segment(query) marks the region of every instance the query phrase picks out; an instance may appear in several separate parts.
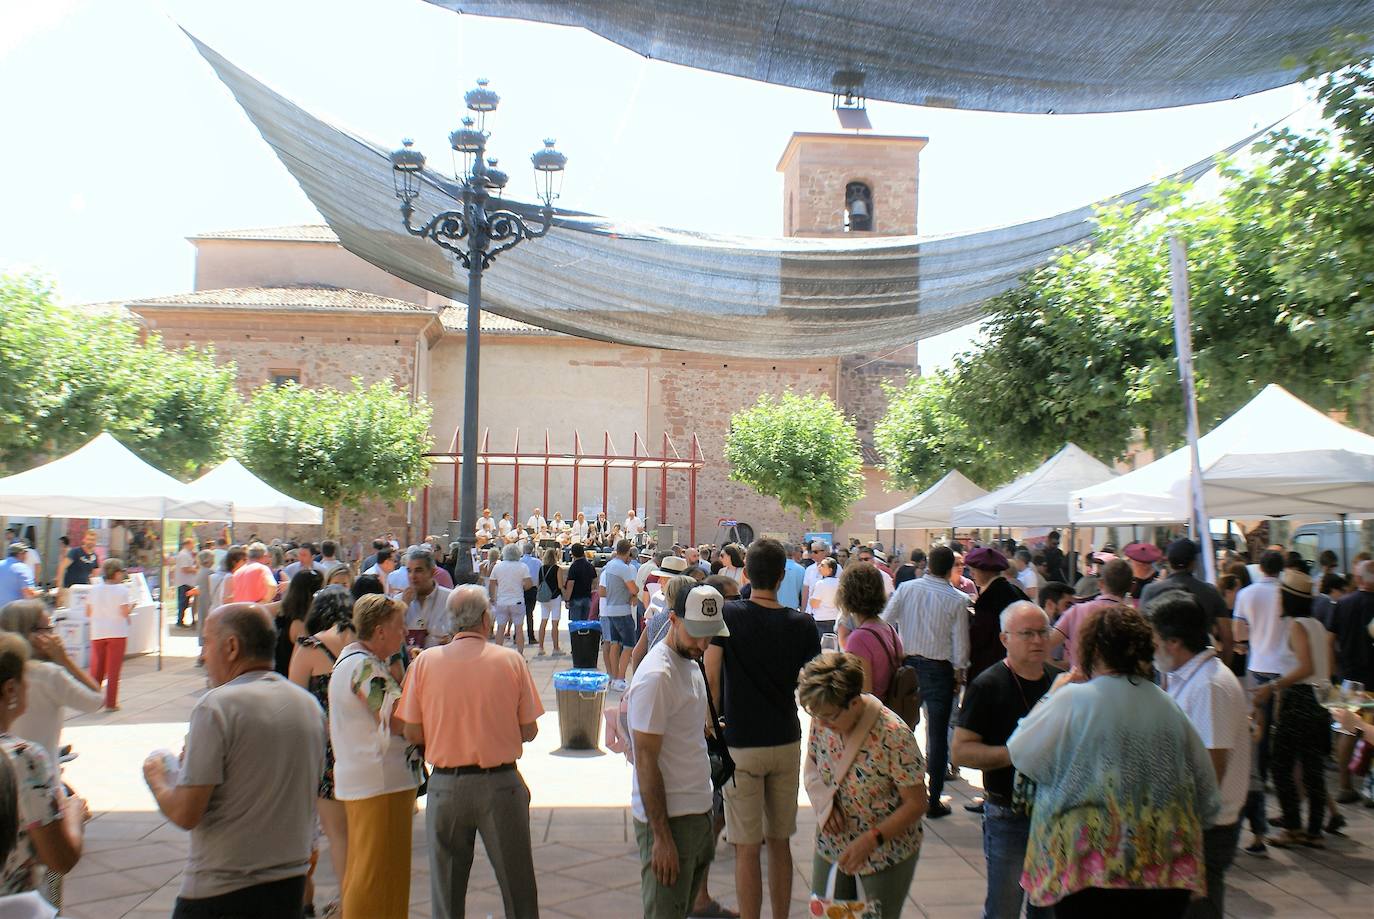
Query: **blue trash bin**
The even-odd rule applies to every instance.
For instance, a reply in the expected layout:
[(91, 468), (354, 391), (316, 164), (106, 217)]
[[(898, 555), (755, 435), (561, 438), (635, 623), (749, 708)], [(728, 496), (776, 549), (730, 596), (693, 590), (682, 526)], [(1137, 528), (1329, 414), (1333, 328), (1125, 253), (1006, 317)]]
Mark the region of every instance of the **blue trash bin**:
[(601, 671), (586, 669), (574, 669), (555, 673), (553, 680), (556, 693), (559, 716), (561, 747), (568, 750), (595, 750), (599, 748), (601, 721), (606, 691), (609, 684), (609, 676)]

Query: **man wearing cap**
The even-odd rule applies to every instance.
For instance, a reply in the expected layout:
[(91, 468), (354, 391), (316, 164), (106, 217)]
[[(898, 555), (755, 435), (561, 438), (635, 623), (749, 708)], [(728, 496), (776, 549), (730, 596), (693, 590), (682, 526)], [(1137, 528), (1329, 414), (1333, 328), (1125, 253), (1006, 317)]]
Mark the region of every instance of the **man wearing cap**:
[(968, 681), (972, 681), (983, 671), (1003, 658), (1007, 652), (1000, 639), (1001, 627), (1000, 614), (1012, 603), (1029, 599), (1026, 594), (1018, 585), (1003, 576), (1009, 565), (1005, 556), (995, 548), (983, 546), (970, 550), (965, 559), (978, 590), (970, 626)]
[(1135, 542), (1125, 546), (1123, 553), (1133, 570), (1133, 582), (1127, 598), (1134, 607), (1141, 608), (1140, 599), (1145, 588), (1158, 578), (1158, 572), (1154, 565), (1164, 556), (1159, 547), (1152, 543)]
[(680, 595), (671, 615), (668, 635), (646, 653), (627, 692), (628, 721), (633, 743), (632, 811), (641, 860), (641, 890), (643, 914), (647, 919), (684, 919), (714, 855), (713, 790), (703, 725), (708, 722), (707, 688), (700, 662), (713, 639), (730, 635), (723, 618), (724, 599), (714, 588), (702, 585)]
[(877, 563), (877, 555), (871, 547), (861, 545), (857, 552), (858, 561), (863, 563), (874, 564), (877, 568), (883, 580), (886, 597), (891, 597), (894, 589), (893, 580), (885, 565)]
[(1216, 636), (1219, 641), (1218, 657), (1229, 666), (1232, 655), (1233, 644), (1230, 614), (1217, 588), (1197, 578), (1194, 573), (1200, 550), (1198, 544), (1187, 538), (1179, 538), (1170, 543), (1165, 553), (1170, 571), (1169, 576), (1154, 581), (1145, 587), (1140, 596), (1140, 608), (1148, 616), (1149, 605), (1164, 592), (1171, 590), (1182, 590), (1192, 595), (1205, 613), (1207, 634)]

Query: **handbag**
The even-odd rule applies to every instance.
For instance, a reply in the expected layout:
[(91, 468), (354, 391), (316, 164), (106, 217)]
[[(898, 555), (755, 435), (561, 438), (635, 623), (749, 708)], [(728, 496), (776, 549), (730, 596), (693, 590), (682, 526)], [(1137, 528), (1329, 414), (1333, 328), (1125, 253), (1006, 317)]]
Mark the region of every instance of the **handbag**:
[[(917, 672), (914, 667), (904, 664), (896, 652), (895, 642), (884, 642), (884, 646), (887, 650), (891, 666), (891, 674), (886, 694), (882, 698), (884, 705), (906, 723), (908, 727), (913, 729), (920, 723), (922, 700)], [(878, 635), (876, 631), (867, 628), (867, 624), (860, 628)]]
[(554, 597), (554, 592), (548, 582), (547, 576), (548, 572), (548, 568), (541, 568), (540, 573), (540, 580), (536, 595), (536, 601), (543, 603), (551, 601)]
[(706, 676), (704, 663), (699, 659), (697, 663), (705, 684), (710, 718), (710, 731), (706, 736), (708, 758), (710, 762), (712, 786), (718, 791), (733, 778), (736, 767), (724, 737), (724, 722), (717, 714), (711, 694), (709, 681)]
[(864, 900), (863, 882), (859, 876), (854, 877), (859, 899), (853, 900), (837, 900), (833, 894), (838, 874), (838, 864), (832, 864), (823, 895), (813, 892), (810, 899), (809, 914), (814, 917), (824, 917), (824, 919), (881, 919), (881, 908), (878, 902)]
[(879, 717), (881, 705), (868, 703), (865, 710), (833, 771), (834, 785), (826, 783), (821, 775), (818, 764), (808, 755), (805, 760), (804, 779), (805, 788), (816, 816), (818, 827), (824, 828), (834, 807), (835, 791), (849, 770)]

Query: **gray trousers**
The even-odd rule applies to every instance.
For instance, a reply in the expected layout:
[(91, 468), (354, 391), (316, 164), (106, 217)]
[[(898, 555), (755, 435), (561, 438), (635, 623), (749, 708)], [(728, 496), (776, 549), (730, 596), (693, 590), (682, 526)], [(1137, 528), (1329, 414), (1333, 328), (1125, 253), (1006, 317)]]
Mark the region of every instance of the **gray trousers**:
[(464, 919), (465, 903), (477, 832), (481, 834), (483, 845), (496, 875), (508, 919), (537, 919), (539, 914), (529, 828), (530, 792), (517, 770), (488, 774), (454, 775), (436, 772), (429, 778), (426, 809), (426, 831), (431, 872), (432, 901), (431, 908), (434, 919)]

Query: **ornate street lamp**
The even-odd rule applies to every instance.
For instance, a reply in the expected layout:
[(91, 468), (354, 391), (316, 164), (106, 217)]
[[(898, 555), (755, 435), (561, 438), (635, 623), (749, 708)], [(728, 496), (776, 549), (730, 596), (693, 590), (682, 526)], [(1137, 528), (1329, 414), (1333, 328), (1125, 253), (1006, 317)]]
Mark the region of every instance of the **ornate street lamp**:
[(553, 139), (545, 140), (545, 147), (532, 155), (538, 196), (543, 205), (536, 228), (514, 211), (490, 205), (509, 181), (506, 173), (497, 168), (497, 159), (486, 159), (486, 116), (496, 110), (500, 97), (480, 78), (476, 87), (465, 94), (466, 107), (476, 116), (469, 116), (449, 135), (461, 197), (461, 208), (439, 212), (418, 228), (412, 224), (414, 205), (423, 181), (425, 159), (408, 138), (391, 156), (396, 197), (400, 200), (403, 223), (410, 235), (429, 239), (450, 253), (469, 271), (461, 467), (458, 574), (471, 576), (477, 509), (478, 400), (480, 343), (481, 278), (496, 256), (525, 240), (545, 236), (553, 224), (553, 201), (557, 199), (567, 157), (555, 149)]

